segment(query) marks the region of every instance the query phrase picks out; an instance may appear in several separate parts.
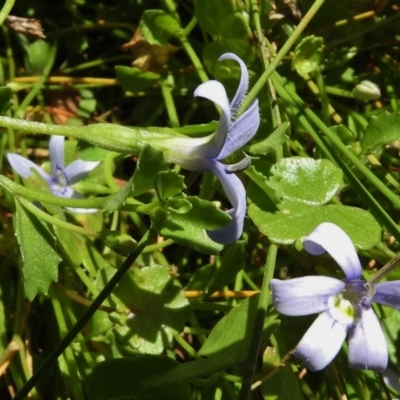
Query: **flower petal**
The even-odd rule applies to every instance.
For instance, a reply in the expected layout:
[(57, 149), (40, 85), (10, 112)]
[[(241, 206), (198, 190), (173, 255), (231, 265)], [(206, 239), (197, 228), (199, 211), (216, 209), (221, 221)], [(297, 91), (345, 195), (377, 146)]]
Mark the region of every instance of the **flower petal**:
[(58, 171), (64, 169), (64, 140), (65, 140), (64, 136), (55, 135), (50, 138), (49, 145), (49, 155), (51, 167), (52, 176), (56, 178), (58, 175)]
[(307, 331), (293, 352), (294, 355), (302, 360), (307, 367), (312, 371), (317, 371), (326, 367), (338, 353), (347, 334), (348, 326), (342, 324), (334, 320), (328, 311), (326, 311), (318, 316), (318, 317)]
[(343, 289), (345, 285), (343, 281), (329, 277), (321, 276), (308, 276), (284, 281), (276, 279), (271, 280), (272, 297), (274, 306), (277, 311), (285, 315), (294, 316), (307, 315), (324, 311), (329, 308), (328, 301), (330, 297), (338, 295)]
[(361, 265), (353, 244), (347, 234), (338, 226), (332, 223), (324, 222), (317, 227), (309, 236), (304, 239), (303, 244), (306, 251), (314, 255), (320, 255), (327, 251), (343, 270), (348, 280), (356, 280), (361, 278)]
[(74, 161), (66, 167), (63, 171), (67, 180), (69, 186), (81, 180), (82, 179), (100, 164), (100, 161), (93, 162), (81, 160), (80, 159)]
[(258, 100), (255, 100), (252, 104), (246, 111), (243, 115), (242, 115), (230, 126), (226, 140), (221, 151), (218, 155), (217, 159), (219, 160), (224, 158), (240, 148), (253, 138), (257, 131), (260, 123), (260, 116), (259, 109)]
[(361, 317), (354, 327), (349, 330), (349, 364), (351, 368), (364, 369), (369, 369), (380, 373), (386, 369), (388, 361), (388, 352), (385, 338), (378, 320), (372, 308), (365, 310), (360, 307)]
[(219, 61), (230, 60), (234, 60), (239, 63), (241, 70), (241, 76), (238, 88), (234, 97), (230, 104), (230, 108), (235, 111), (238, 109), (244, 98), (248, 87), (249, 81), (248, 69), (245, 64), (238, 56), (233, 53), (225, 53), (218, 59)]
[(380, 283), (376, 285), (376, 292), (373, 297), (372, 301), (388, 306), (400, 309), (400, 281), (396, 280), (397, 281), (392, 281)]
[(226, 225), (216, 230), (210, 231), (206, 231), (209, 237), (216, 242), (224, 245), (231, 244), (238, 240), (243, 231), (243, 226), (246, 209), (246, 194), (243, 184), (237, 176), (226, 172), (224, 165), (214, 160), (202, 159), (198, 160), (200, 170), (211, 172), (218, 177), (227, 196), (233, 208), (227, 212), (233, 219)]
[(7, 158), (12, 168), (20, 175), (25, 178), (32, 176), (31, 168), (35, 169), (41, 176), (49, 182), (51, 181), (51, 177), (41, 168), (37, 165), (31, 161), (17, 154), (11, 153), (7, 153)]
[(224, 87), (219, 81), (211, 80), (198, 86), (194, 93), (194, 97), (203, 97), (212, 101), (221, 107), (221, 114), (217, 130), (212, 141), (208, 143), (208, 145), (205, 149), (204, 155), (196, 153), (195, 155), (209, 158), (213, 158), (217, 157), (224, 145), (226, 140), (231, 122), (231, 112), (228, 98)]

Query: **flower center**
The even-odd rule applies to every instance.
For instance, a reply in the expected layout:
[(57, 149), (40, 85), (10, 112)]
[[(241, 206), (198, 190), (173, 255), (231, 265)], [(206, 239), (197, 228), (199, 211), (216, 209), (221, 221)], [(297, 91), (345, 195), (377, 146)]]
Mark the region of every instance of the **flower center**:
[(333, 296), (329, 301), (330, 311), (333, 317), (338, 321), (344, 324), (349, 324), (360, 317), (360, 306), (365, 310), (370, 309), (372, 298), (376, 290), (375, 285), (369, 283), (364, 281), (355, 280), (347, 283), (343, 292), (336, 296)]
[(52, 180), (51, 187), (53, 192), (58, 192), (63, 193), (65, 188), (68, 184), (68, 181), (66, 176), (62, 169), (57, 168), (56, 175), (57, 176), (54, 176)]

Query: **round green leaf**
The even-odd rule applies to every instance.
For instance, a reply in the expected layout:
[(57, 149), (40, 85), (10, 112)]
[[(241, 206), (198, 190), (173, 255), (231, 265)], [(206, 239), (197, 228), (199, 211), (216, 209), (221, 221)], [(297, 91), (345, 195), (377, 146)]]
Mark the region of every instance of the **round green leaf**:
[(292, 68), (296, 70), (300, 75), (307, 74), (316, 70), (322, 61), (323, 55), (322, 45), (323, 47), (323, 38), (312, 35), (303, 39), (295, 49), (295, 55), (292, 61)]
[(178, 21), (170, 15), (164, 11), (157, 9), (151, 10), (146, 10), (143, 14), (139, 25), (143, 36), (150, 44), (157, 45), (161, 45), (166, 43), (173, 36), (180, 31), (180, 27)]
[(366, 211), (358, 208), (339, 205), (331, 205), (311, 207), (309, 205), (295, 202), (286, 201), (279, 204), (279, 212), (274, 214), (265, 211), (259, 208), (255, 203), (251, 204), (248, 211), (250, 217), (261, 232), (269, 238), (272, 242), (280, 244), (290, 244), (310, 234), (317, 226), (323, 222), (331, 222), (339, 226), (348, 234), (355, 245), (361, 249), (367, 250), (375, 246), (380, 242), (381, 236), (381, 229), (379, 225), (371, 215)]
[(271, 169), (272, 176), (269, 180), (270, 185), (275, 191), (277, 196), (284, 200), (289, 200), (311, 205), (322, 205), (329, 201), (336, 193), (342, 184), (342, 171), (338, 168), (329, 160), (315, 160), (310, 158), (300, 157), (283, 158), (275, 165)]
[(386, 112), (378, 116), (372, 117), (365, 130), (364, 135), (361, 141), (362, 153), (373, 152), (378, 152), (387, 144), (400, 139), (400, 112), (392, 113), (390, 114)]

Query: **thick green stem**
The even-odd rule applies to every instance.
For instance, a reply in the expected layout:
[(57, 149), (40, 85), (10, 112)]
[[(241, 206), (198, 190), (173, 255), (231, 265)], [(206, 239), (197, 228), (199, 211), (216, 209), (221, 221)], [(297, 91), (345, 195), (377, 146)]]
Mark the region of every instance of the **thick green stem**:
[(1, 26), (9, 14), (13, 6), (14, 6), (15, 0), (6, 0), (4, 5), (2, 9), (0, 11), (0, 24)]

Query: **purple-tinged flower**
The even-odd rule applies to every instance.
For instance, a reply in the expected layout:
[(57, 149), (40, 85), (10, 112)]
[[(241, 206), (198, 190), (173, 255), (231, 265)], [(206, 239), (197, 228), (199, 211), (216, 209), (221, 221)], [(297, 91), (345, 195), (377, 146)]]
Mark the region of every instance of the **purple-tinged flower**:
[(226, 53), (220, 57), (219, 61), (232, 59), (239, 63), (241, 70), (241, 79), (236, 94), (230, 103), (224, 87), (219, 81), (211, 80), (200, 85), (194, 92), (194, 97), (203, 97), (216, 103), (221, 109), (221, 114), (217, 130), (211, 135), (200, 138), (185, 138), (179, 137), (165, 138), (160, 146), (165, 152), (166, 158), (188, 170), (201, 172), (206, 171), (212, 173), (218, 177), (233, 207), (227, 213), (233, 218), (227, 225), (219, 229), (207, 232), (208, 236), (216, 242), (223, 244), (230, 244), (236, 241), (241, 236), (243, 229), (243, 223), (246, 210), (246, 196), (244, 186), (240, 180), (234, 173), (246, 168), (249, 164), (247, 157), (243, 162), (230, 166), (219, 162), (247, 143), (256, 134), (260, 121), (258, 100), (254, 101), (248, 109), (239, 117), (235, 119), (235, 114), (244, 98), (248, 87), (249, 79), (247, 68), (243, 61), (233, 53)]
[[(32, 175), (31, 169), (36, 170), (48, 183), (53, 194), (56, 196), (67, 198), (85, 198), (70, 186), (81, 180), (90, 172), (99, 165), (100, 162), (91, 162), (78, 159), (74, 161), (66, 167), (64, 167), (64, 136), (52, 136), (49, 142), (49, 154), (51, 169), (51, 175), (50, 175), (34, 163), (27, 159), (17, 154), (9, 153), (7, 155), (8, 160), (12, 168), (22, 177), (27, 178)], [(97, 211), (97, 209), (67, 208), (72, 211), (79, 213), (92, 213)]]
[(394, 281), (375, 284), (361, 280), (361, 265), (351, 240), (343, 230), (334, 224), (326, 222), (319, 225), (303, 242), (305, 250), (314, 255), (320, 255), (327, 252), (332, 256), (345, 273), (346, 279), (342, 280), (323, 276), (312, 276), (292, 279), (287, 281), (273, 279), (271, 283), (273, 303), (277, 311), (283, 314), (291, 316), (297, 316), (321, 313), (310, 327), (294, 350), (293, 354), (302, 360), (307, 367), (313, 371), (321, 370), (329, 364), (338, 353), (344, 340), (348, 335), (349, 347), (349, 365), (353, 368), (380, 371), (385, 370), (388, 360), (388, 353), (385, 339), (379, 322), (371, 306), (371, 301), (400, 309), (400, 281)]

